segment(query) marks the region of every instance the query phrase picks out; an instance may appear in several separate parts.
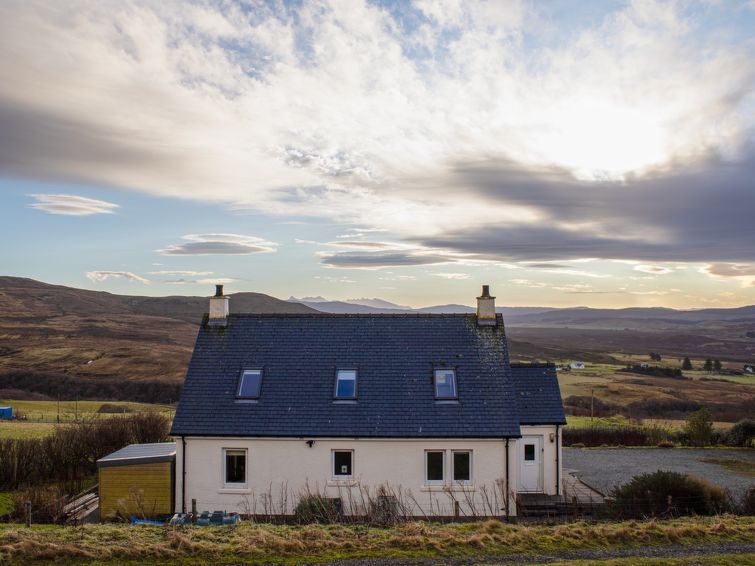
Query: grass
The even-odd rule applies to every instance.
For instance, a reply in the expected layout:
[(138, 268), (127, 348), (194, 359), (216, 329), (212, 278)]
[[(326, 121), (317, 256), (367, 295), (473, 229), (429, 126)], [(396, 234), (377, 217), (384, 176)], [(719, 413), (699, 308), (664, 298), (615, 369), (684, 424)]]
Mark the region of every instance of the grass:
[(429, 557), (473, 557), (519, 554), (536, 555), (564, 551), (675, 544), (696, 544), (752, 541), (755, 536), (755, 524), (750, 517), (720, 516), (687, 518), (665, 521), (635, 521), (597, 524), (577, 523), (555, 526), (506, 524), (496, 520), (461, 524), (445, 524), (414, 522), (390, 528), (380, 528), (355, 525), (317, 525), (295, 526), (244, 523), (236, 527), (189, 527), (181, 528), (117, 525), (87, 525), (80, 527), (41, 525), (26, 529), (18, 525), (0, 525), (0, 562), (19, 564), (34, 560), (53, 560), (65, 563), (103, 561), (174, 564), (192, 562), (283, 563), (320, 562), (358, 558), (379, 557), (402, 559)]
[(705, 555), (702, 563), (700, 556), (692, 556), (677, 558), (642, 558), (638, 557), (620, 558), (601, 560), (572, 560), (560, 562), (550, 562), (550, 566), (590, 566), (596, 564), (605, 566), (696, 566), (701, 564), (721, 566), (749, 566), (755, 563), (755, 554), (751, 553), (743, 554), (729, 554)]
[(13, 510), (13, 501), (12, 503), (13, 496), (13, 492), (4, 492), (0, 491), (0, 517), (9, 513)]
[(14, 414), (25, 414), (30, 421), (57, 422), (59, 414), (61, 422), (73, 422), (78, 418), (95, 415), (102, 416), (110, 415), (97, 413), (103, 404), (127, 405), (131, 412), (147, 412), (156, 411), (173, 414), (175, 409), (172, 405), (167, 405), (114, 401), (61, 401), (58, 408), (58, 401), (39, 401), (0, 399), (0, 406), (5, 405), (13, 406)]
[(47, 436), (52, 433), (57, 425), (52, 423), (45, 423), (18, 421), (0, 421), (0, 439), (15, 438), (19, 439), (36, 438), (41, 438)]
[(701, 461), (708, 463), (715, 464), (735, 474), (745, 477), (751, 477), (755, 478), (755, 468), (751, 462), (742, 460), (722, 458), (705, 458)]

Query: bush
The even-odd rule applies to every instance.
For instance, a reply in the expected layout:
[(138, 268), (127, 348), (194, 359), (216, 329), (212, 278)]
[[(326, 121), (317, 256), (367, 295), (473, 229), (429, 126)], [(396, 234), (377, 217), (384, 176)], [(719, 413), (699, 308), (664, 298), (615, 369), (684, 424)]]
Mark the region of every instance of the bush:
[(727, 433), (725, 437), (725, 444), (733, 446), (752, 446), (755, 439), (755, 420), (751, 419), (742, 419), (733, 426)]
[(563, 446), (574, 446), (578, 444), (591, 447), (598, 447), (604, 445), (615, 446), (619, 445), (630, 446), (657, 446), (659, 442), (672, 439), (672, 433), (662, 427), (622, 426), (612, 427), (600, 426), (581, 428), (574, 428), (567, 426), (563, 432)]
[(685, 515), (709, 515), (731, 511), (731, 501), (726, 491), (699, 478), (674, 472), (660, 471), (636, 476), (628, 483), (615, 489), (612, 494), (614, 500), (611, 504), (611, 510), (617, 518), (638, 518), (652, 516), (667, 517)]
[(660, 442), (657, 445), (658, 448), (674, 448), (675, 445), (674, 445), (673, 441), (669, 440), (664, 440)]
[(50, 436), (33, 439), (0, 439), (0, 490), (14, 490), (22, 487), (38, 485), (56, 481), (75, 483), (86, 477), (96, 473), (96, 460), (129, 444), (167, 441), (170, 425), (170, 419), (158, 413), (144, 413), (84, 421), (73, 425), (59, 426)]
[(684, 431), (685, 435), (689, 438), (691, 444), (700, 447), (710, 445), (713, 439), (713, 430), (710, 413), (707, 409), (703, 408), (690, 415), (686, 420)]
[(295, 508), (294, 513), (297, 522), (305, 524), (310, 523), (329, 523), (334, 522), (340, 517), (340, 510), (335, 499), (329, 498), (319, 494), (310, 494), (302, 497), (297, 504)]
[(11, 516), (11, 521), (22, 522), (26, 521), (26, 502), (31, 501), (32, 523), (58, 523), (63, 519), (66, 500), (66, 491), (60, 485), (48, 485), (31, 487), (14, 493), (13, 502), (13, 509)]
[(743, 497), (741, 506), (739, 511), (744, 515), (755, 515), (755, 485), (751, 486)]

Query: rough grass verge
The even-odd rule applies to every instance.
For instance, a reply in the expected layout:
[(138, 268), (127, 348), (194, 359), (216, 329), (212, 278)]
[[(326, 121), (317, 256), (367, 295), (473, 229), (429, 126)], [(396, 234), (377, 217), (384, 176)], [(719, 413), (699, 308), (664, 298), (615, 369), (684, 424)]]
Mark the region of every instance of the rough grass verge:
[(86, 525), (81, 527), (37, 526), (27, 529), (19, 525), (0, 525), (0, 563), (22, 563), (31, 561), (88, 562), (95, 561), (182, 563), (205, 561), (243, 563), (297, 563), (375, 557), (401, 558), (537, 554), (568, 550), (650, 545), (715, 543), (727, 541), (746, 542), (755, 540), (755, 524), (752, 517), (725, 516), (685, 518), (666, 521), (633, 521), (591, 524), (581, 522), (554, 526), (506, 524), (495, 520), (474, 523), (450, 524), (415, 522), (387, 528), (335, 524), (298, 526), (243, 523), (235, 527), (186, 527), (180, 528), (121, 525)]

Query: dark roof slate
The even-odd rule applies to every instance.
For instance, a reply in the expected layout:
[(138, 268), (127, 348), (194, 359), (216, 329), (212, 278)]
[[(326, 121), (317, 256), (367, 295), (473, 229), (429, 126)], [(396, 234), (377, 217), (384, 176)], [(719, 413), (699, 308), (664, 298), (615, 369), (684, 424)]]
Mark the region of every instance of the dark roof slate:
[[(475, 315), (342, 315), (324, 314), (302, 315), (266, 315), (230, 314), (226, 327), (208, 326), (206, 317), (201, 326), (174, 421), (172, 435), (194, 436), (489, 438), (516, 437), (520, 435), (515, 390), (509, 367), (506, 339), (501, 315), (496, 326), (477, 326)], [(434, 367), (456, 367), (459, 403), (435, 402), (432, 376)], [(333, 402), (336, 369), (358, 368), (358, 402), (349, 404)], [(241, 370), (263, 368), (263, 378), (259, 400), (253, 401), (235, 399)]]
[(546, 424), (566, 424), (561, 394), (554, 364), (511, 364), (511, 371), (516, 385), (519, 410), (520, 425)]

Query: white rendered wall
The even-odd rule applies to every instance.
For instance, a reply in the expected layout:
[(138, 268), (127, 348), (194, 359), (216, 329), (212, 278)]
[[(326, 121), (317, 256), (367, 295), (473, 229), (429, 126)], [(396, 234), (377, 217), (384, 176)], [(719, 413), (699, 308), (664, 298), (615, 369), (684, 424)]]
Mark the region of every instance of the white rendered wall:
[[(490, 509), (494, 507), (498, 516), (505, 516), (506, 471), (505, 440), (376, 440), (316, 439), (311, 448), (301, 439), (186, 438), (186, 475), (185, 510), (191, 511), (191, 499), (197, 499), (197, 510), (220, 510), (262, 514), (291, 514), (298, 495), (307, 491), (323, 493), (330, 497), (341, 497), (345, 511), (362, 512), (365, 489), (374, 494), (379, 485), (387, 485), (396, 493), (400, 487), (402, 502), (411, 507), (411, 514), (418, 516), (452, 516), (454, 512), (454, 499), (459, 501), (461, 516), (490, 514)], [(228, 489), (223, 486), (223, 448), (247, 449), (247, 487)], [(452, 485), (450, 478), (451, 450), (472, 450), (472, 483), (466, 486)], [(446, 485), (427, 485), (425, 481), (425, 450), (446, 450)], [(353, 450), (353, 481), (332, 480), (331, 450)], [(177, 444), (176, 471), (176, 508), (179, 512), (183, 506), (183, 445), (179, 437)], [(510, 485), (515, 489), (518, 465), (516, 459), (516, 441), (512, 439), (509, 447)], [(513, 494), (509, 492), (509, 516), (516, 516)]]
[[(521, 433), (523, 437), (528, 436), (539, 436), (542, 438), (543, 484), (543, 493), (553, 495), (560, 494), (561, 486), (556, 484), (562, 484), (562, 465), (561, 442), (562, 426), (559, 430), (557, 435), (557, 425), (542, 425), (538, 426), (520, 425)], [(517, 474), (519, 470), (519, 465), (518, 458), (515, 455)], [(516, 489), (518, 484), (512, 480), (512, 486)], [(517, 446), (515, 454), (519, 456), (519, 446)], [(521, 440), (517, 440), (517, 444), (521, 443)]]

